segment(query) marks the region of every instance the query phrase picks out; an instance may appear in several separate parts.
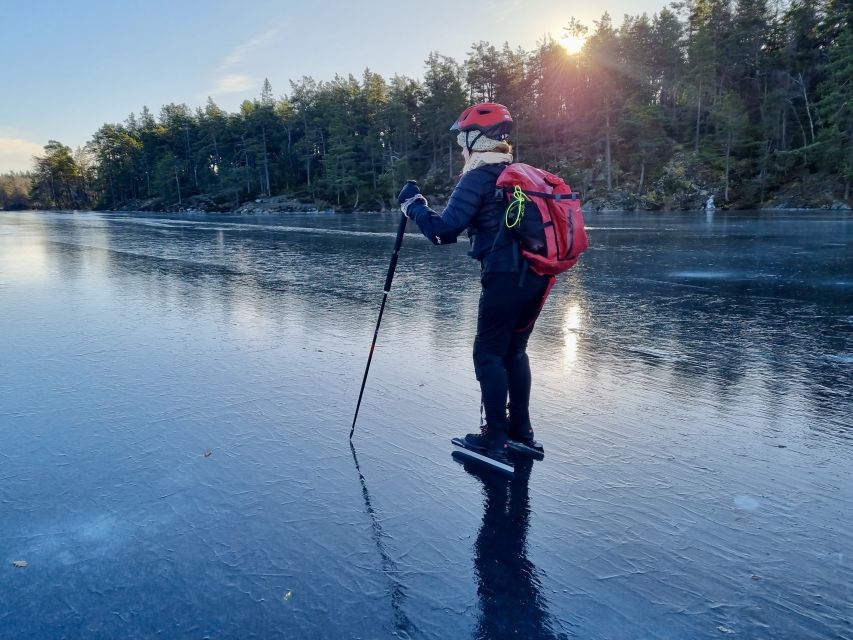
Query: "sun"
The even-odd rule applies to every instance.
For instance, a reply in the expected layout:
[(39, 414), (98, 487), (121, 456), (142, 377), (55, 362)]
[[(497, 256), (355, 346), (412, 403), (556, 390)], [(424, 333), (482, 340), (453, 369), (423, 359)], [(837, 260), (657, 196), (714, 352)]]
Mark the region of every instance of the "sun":
[(574, 35), (569, 35), (564, 37), (560, 41), (560, 43), (569, 54), (576, 54), (580, 52), (585, 42), (586, 38)]

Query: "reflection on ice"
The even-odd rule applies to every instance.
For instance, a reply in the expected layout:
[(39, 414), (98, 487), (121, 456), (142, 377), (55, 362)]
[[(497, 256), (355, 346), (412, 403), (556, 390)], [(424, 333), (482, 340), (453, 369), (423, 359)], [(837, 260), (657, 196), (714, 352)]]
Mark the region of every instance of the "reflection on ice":
[(387, 535), (383, 531), (379, 516), (372, 504), (366, 481), (359, 465), (356, 450), (351, 440), (349, 444), (356, 471), (358, 475), (366, 512), (370, 522), (372, 536), (381, 560), (381, 567), (389, 582), (390, 600), (394, 615), (394, 636), (405, 640), (411, 638), (414, 629), (412, 624), (405, 612), (406, 596), (405, 588), (399, 579), (399, 568), (389, 553), (386, 544)]
[(563, 352), (563, 362), (566, 369), (571, 370), (573, 365), (577, 358), (578, 340), (578, 333), (580, 329), (580, 307), (578, 303), (571, 303), (566, 308), (564, 313), (563, 332), (564, 339)]
[(478, 639), (525, 638), (531, 640), (566, 640), (569, 636), (555, 629), (559, 624), (550, 613), (547, 595), (543, 592), (541, 572), (529, 559), (527, 535), (529, 530), (531, 510), (529, 484), (533, 460), (517, 460), (513, 479), (486, 470), (470, 461), (458, 461), (468, 473), (483, 484), (483, 511), (482, 520), (474, 546), (474, 564), (478, 581), (479, 613), (474, 637)]
[[(0, 254), (0, 283), (14, 281), (19, 283), (42, 280), (49, 277), (48, 250), (45, 244), (45, 226), (41, 220), (33, 220), (28, 228), (29, 242), (20, 242), (19, 238), (15, 237), (3, 242)], [(19, 214), (5, 214), (17, 218)]]
[(709, 222), (703, 214), (596, 215), (592, 250), (554, 288), (529, 345), (534, 377), (531, 417), (548, 454), (525, 475), (499, 487), (451, 462), (449, 439), (475, 428), (479, 409), (470, 348), (476, 317), (479, 273), (461, 244), (436, 250), (415, 235), (407, 235), (359, 418), (356, 459), (346, 440), (398, 215), (246, 217), (0, 214), (0, 638), (299, 637), (528, 638), (716, 638), (730, 631), (746, 639), (849, 637), (852, 534), (846, 525), (853, 503), (852, 309), (836, 283), (850, 282), (851, 227), (840, 214), (765, 214), (717, 211)]
[(565, 313), (564, 330), (566, 333), (580, 330), (580, 307), (578, 303), (573, 303), (567, 306)]
[(571, 370), (573, 365), (577, 358), (578, 336), (576, 332), (566, 332), (564, 339), (564, 355), (563, 360), (566, 369)]

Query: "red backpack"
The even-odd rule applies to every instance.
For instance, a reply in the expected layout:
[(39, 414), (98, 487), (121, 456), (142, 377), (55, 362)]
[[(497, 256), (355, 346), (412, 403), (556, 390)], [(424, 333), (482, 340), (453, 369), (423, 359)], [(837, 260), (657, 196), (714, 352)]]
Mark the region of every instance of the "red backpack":
[(548, 172), (523, 163), (512, 163), (502, 172), (497, 181), (498, 197), (506, 202), (505, 225), (519, 242), (522, 255), (527, 261), (532, 271), (542, 276), (554, 276), (574, 266), (582, 252), (588, 248), (589, 243), (584, 224), (579, 194), (575, 192), (559, 177)]

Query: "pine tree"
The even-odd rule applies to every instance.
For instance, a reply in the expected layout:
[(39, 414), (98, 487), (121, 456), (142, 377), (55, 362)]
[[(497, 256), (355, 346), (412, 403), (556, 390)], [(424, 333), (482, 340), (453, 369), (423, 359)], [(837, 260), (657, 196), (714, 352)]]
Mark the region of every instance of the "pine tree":
[[(468, 103), (463, 85), (462, 69), (459, 64), (451, 58), (431, 52), (426, 62), (426, 71), (424, 81), (426, 92), (421, 111), (428, 133), (428, 144), (432, 152), (431, 169), (437, 172), (442, 164), (446, 167), (448, 179), (452, 179), (454, 172), (454, 142), (446, 132)], [(442, 150), (446, 150), (447, 156), (442, 155)], [(446, 158), (445, 164), (441, 161)]]
[(70, 148), (54, 140), (50, 140), (44, 148), (44, 155), (34, 159), (34, 168), (31, 192), (33, 200), (37, 205), (48, 208), (80, 208), (88, 205), (88, 201), (80, 169), (74, 159)]
[(843, 28), (827, 53), (829, 61), (825, 69), (825, 79), (817, 88), (818, 99), (817, 106), (820, 116), (821, 127), (819, 136), (821, 161), (823, 169), (832, 175), (836, 175), (843, 185), (843, 199), (849, 199), (853, 180), (853, 28), (849, 25)]

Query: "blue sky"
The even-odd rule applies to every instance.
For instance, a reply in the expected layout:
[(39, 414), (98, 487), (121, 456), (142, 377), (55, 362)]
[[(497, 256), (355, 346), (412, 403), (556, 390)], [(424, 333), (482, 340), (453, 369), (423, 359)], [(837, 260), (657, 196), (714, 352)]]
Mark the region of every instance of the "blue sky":
[(210, 94), (223, 109), (234, 110), (244, 98), (258, 95), (264, 78), (269, 77), (276, 95), (288, 92), (289, 81), (308, 74), (320, 80), (350, 73), (359, 75), (366, 66), (387, 77), (397, 73), (421, 78), (424, 58), (433, 50), (462, 60), (473, 42), (483, 40), (531, 49), (546, 33), (557, 37), (572, 15), (589, 25), (607, 10), (618, 25), (624, 13), (654, 12), (666, 4), (663, 0), (604, 0), (600, 3), (538, 0), (494, 0), (477, 3), (454, 0), (347, 2), (343, 0), (292, 1), (252, 0), (145, 0), (141, 2), (93, 0), (3, 0), (0, 33), (0, 59), (4, 68), (0, 106), (0, 172), (26, 169), (48, 139), (56, 139), (72, 147), (84, 144), (102, 123), (120, 121), (146, 104), (156, 114), (162, 104), (173, 102), (201, 106)]

